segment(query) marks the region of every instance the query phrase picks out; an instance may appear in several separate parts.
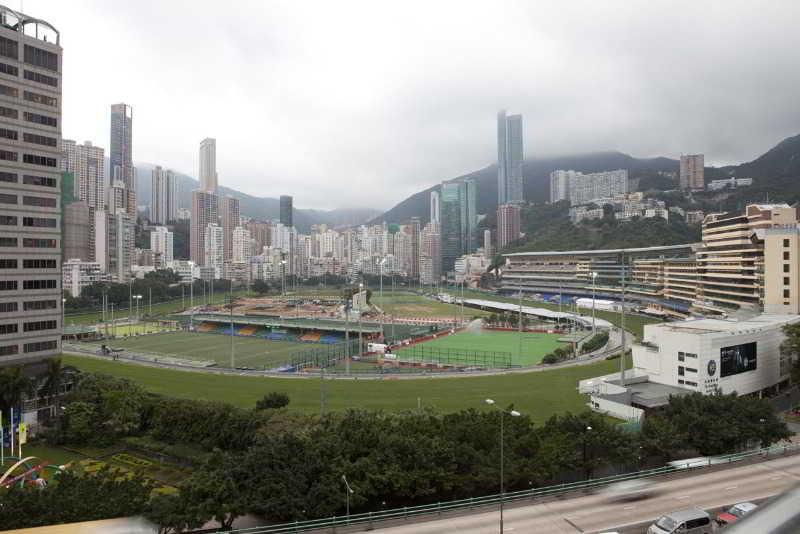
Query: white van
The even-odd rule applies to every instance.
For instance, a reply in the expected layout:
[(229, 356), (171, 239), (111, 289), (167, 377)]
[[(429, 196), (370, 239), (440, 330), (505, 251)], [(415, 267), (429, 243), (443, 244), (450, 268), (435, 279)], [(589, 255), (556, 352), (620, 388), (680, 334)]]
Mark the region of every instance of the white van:
[(647, 532), (649, 534), (712, 534), (714, 530), (709, 514), (703, 510), (696, 508), (690, 508), (669, 513), (662, 516), (654, 523), (650, 526)]

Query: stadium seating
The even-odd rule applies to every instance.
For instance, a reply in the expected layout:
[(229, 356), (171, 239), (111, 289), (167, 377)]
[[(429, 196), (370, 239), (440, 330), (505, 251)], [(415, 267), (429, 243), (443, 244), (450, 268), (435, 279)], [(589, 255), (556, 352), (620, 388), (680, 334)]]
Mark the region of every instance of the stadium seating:
[(320, 337), (318, 342), (324, 344), (334, 344), (342, 342), (343, 338), (341, 336), (333, 334), (325, 334)]
[(299, 340), (305, 342), (319, 343), (320, 339), (323, 335), (317, 331), (310, 331), (312, 332), (307, 332), (301, 336), (300, 336)]
[(239, 327), (236, 333), (241, 336), (246, 336), (250, 337), (255, 335), (259, 327), (251, 325)]
[(215, 323), (203, 322), (198, 326), (196, 330), (199, 332), (212, 332), (216, 330), (219, 326), (219, 325)]

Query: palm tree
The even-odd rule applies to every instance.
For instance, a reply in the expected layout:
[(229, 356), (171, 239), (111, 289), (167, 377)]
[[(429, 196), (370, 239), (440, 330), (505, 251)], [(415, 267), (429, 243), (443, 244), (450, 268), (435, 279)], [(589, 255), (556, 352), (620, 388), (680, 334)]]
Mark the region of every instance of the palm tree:
[(0, 371), (0, 408), (5, 414), (12, 408), (18, 408), (23, 398), (33, 394), (34, 390), (34, 383), (32, 379), (23, 373), (22, 367), (9, 367)]
[(47, 369), (41, 386), (39, 389), (39, 394), (51, 400), (51, 415), (53, 415), (55, 408), (55, 399), (60, 393), (64, 377), (64, 370), (61, 358), (52, 358), (47, 361)]

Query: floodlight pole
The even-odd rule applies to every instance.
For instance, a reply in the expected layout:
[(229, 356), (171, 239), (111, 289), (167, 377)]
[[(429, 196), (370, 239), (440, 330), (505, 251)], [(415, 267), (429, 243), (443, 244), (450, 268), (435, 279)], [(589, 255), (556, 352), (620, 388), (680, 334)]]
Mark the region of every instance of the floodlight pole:
[(231, 332), (230, 343), (230, 348), (231, 368), (235, 370), (235, 353), (234, 334), (233, 311), (234, 299), (232, 291), (232, 286), (233, 282), (231, 279), (230, 284), (229, 302), (230, 314), (230, 328)]
[(625, 313), (626, 269), (625, 256), (623, 251), (622, 256), (622, 273), (621, 296), (621, 345), (620, 368), (620, 385), (624, 387), (625, 383), (625, 374), (626, 356), (625, 352), (626, 350), (625, 346), (626, 342), (625, 327)]

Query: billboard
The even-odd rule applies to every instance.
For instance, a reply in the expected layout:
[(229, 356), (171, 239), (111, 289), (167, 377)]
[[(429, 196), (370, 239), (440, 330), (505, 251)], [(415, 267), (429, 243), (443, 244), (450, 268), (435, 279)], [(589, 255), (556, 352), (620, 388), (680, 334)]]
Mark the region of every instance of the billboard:
[(720, 348), (720, 376), (724, 377), (754, 370), (757, 368), (757, 346), (756, 342), (752, 342), (739, 345)]

